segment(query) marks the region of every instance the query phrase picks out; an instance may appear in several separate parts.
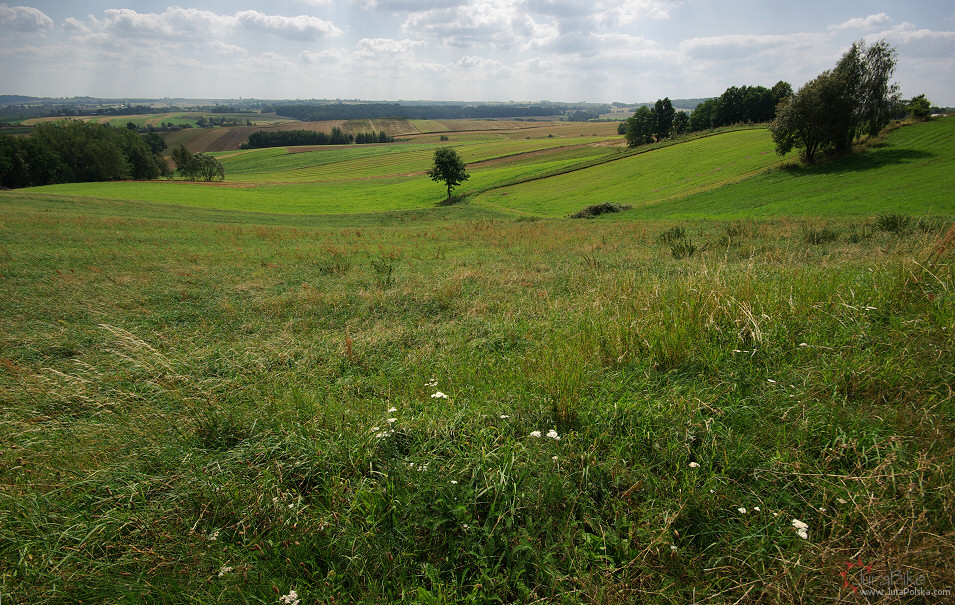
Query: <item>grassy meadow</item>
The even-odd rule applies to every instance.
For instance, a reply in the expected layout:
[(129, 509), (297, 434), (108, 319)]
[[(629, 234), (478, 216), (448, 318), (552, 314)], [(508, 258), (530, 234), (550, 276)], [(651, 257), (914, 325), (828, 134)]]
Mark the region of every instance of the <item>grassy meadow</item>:
[[(225, 153), (226, 187), (179, 182), (74, 184), (0, 193), (0, 603), (276, 603), (293, 590), (302, 603), (891, 603), (899, 598), (866, 593), (903, 573), (907, 589), (955, 590), (955, 342), (953, 162), (955, 122), (942, 120), (895, 129), (856, 154), (806, 168), (774, 155), (765, 130), (739, 130), (639, 153), (608, 146), (600, 134), (455, 141), (473, 173), (456, 204), (442, 205), (442, 187), (423, 176), (436, 141), (287, 153), (276, 149)], [(565, 218), (574, 210), (604, 201), (632, 205), (632, 210), (588, 221)]]

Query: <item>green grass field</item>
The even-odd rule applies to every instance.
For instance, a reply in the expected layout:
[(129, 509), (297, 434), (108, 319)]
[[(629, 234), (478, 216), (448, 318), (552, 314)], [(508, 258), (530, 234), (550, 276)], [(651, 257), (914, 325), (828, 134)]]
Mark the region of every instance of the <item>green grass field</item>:
[[(649, 218), (741, 218), (767, 216), (840, 216), (894, 212), (941, 215), (955, 214), (955, 203), (948, 193), (955, 185), (954, 157), (955, 129), (949, 119), (896, 130), (859, 153), (815, 167), (801, 167), (775, 154), (768, 131), (760, 129), (739, 130), (635, 153), (604, 145), (611, 138), (579, 136), (512, 139), (487, 138), (465, 141), (315, 148), (311, 151), (288, 153), (282, 148), (223, 153), (222, 161), (228, 178), (223, 185), (171, 182), (66, 184), (33, 189), (34, 193), (146, 201), (235, 210), (316, 214), (362, 213), (432, 207), (443, 201), (443, 188), (424, 177), (434, 149), (441, 145), (453, 146), (472, 167), (472, 178), (454, 192), (477, 204), (528, 216), (566, 216), (590, 204), (608, 202), (633, 206), (630, 216)], [(870, 176), (877, 170), (884, 184), (874, 195)], [(773, 168), (783, 164), (791, 165), (782, 171)], [(837, 192), (830, 184), (838, 178)]]
[[(274, 603), (294, 590), (303, 603), (895, 603), (899, 599), (862, 594), (888, 577), (922, 591), (955, 589), (955, 226), (951, 195), (955, 121), (942, 120), (895, 129), (857, 153), (807, 168), (774, 155), (765, 130), (742, 130), (634, 153), (582, 136), (449, 141), (474, 164), (459, 203), (442, 205), (443, 187), (421, 174), (438, 142), (420, 142), (291, 153), (275, 149), (224, 153), (225, 187), (183, 182), (76, 184), (0, 193), (0, 603)], [(632, 210), (591, 220), (566, 219), (572, 211), (600, 202), (631, 204)], [(944, 593), (912, 602), (947, 602)]]

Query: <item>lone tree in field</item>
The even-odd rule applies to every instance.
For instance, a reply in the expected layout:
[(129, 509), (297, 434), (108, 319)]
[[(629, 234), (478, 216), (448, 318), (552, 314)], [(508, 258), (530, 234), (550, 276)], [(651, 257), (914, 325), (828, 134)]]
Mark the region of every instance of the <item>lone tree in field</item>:
[(805, 160), (811, 164), (817, 151), (832, 149), (838, 152), (849, 152), (856, 140), (877, 135), (888, 123), (898, 102), (898, 87), (889, 82), (896, 65), (896, 51), (883, 40), (869, 46), (863, 41), (854, 44), (843, 56), (834, 69), (826, 71), (800, 89), (796, 94), (781, 102), (770, 128), (778, 153), (785, 154), (794, 148), (802, 149)]
[(440, 148), (434, 152), (433, 166), (426, 172), (434, 182), (443, 182), (447, 185), (448, 199), (451, 199), (452, 188), (469, 179), (470, 175), (465, 172), (466, 165), (460, 156), (451, 148)]

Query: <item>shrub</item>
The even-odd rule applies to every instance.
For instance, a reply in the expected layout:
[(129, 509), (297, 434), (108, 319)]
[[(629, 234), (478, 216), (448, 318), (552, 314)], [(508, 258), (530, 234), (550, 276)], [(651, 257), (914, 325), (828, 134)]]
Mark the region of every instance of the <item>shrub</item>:
[(688, 257), (691, 257), (696, 251), (696, 247), (689, 239), (685, 239), (671, 244), (671, 253), (674, 258), (678, 260)]
[(816, 245), (832, 242), (838, 240), (838, 233), (828, 227), (824, 227), (820, 229), (808, 229), (804, 235), (804, 240), (807, 244)]
[(589, 206), (570, 215), (571, 218), (593, 218), (599, 215), (609, 213), (616, 213), (631, 209), (632, 206), (613, 203), (608, 202)]
[(665, 230), (659, 237), (660, 241), (665, 244), (670, 244), (682, 241), (686, 239), (686, 230), (680, 226), (675, 226)]
[(879, 230), (892, 233), (902, 233), (906, 231), (912, 219), (911, 215), (903, 214), (888, 214), (884, 215), (879, 215), (875, 224)]

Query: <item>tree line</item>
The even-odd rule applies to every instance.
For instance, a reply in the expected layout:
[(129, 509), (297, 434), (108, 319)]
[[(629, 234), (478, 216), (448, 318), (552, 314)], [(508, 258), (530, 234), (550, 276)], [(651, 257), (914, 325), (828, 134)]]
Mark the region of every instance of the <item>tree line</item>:
[(161, 154), (166, 146), (158, 135), (143, 137), (130, 129), (72, 120), (39, 124), (31, 135), (26, 137), (0, 135), (0, 187), (16, 188), (60, 183), (123, 180), (149, 180), (172, 174)]
[(774, 118), (776, 105), (783, 99), (792, 94), (792, 88), (788, 83), (780, 81), (770, 89), (760, 86), (729, 87), (721, 96), (703, 101), (689, 114), (675, 109), (669, 98), (659, 99), (652, 107), (642, 106), (629, 118), (618, 126), (618, 134), (625, 134), (629, 147), (635, 147), (683, 134), (742, 123), (759, 123), (768, 122)]
[(306, 130), (280, 130), (258, 131), (250, 134), (246, 148), (257, 148), (295, 146), (324, 145), (341, 145), (354, 143), (361, 144), (394, 142), (394, 138), (389, 136), (383, 131), (377, 132), (373, 131), (360, 133), (353, 135), (344, 132), (341, 128), (336, 126), (329, 133)]
[(479, 119), (540, 116), (553, 113), (554, 108), (536, 104), (530, 105), (489, 105), (469, 106), (447, 105), (422, 105), (414, 106), (389, 103), (337, 103), (313, 105), (280, 105), (264, 108), (273, 110), (277, 115), (289, 117), (304, 121), (314, 121), (393, 118), (406, 119)]

